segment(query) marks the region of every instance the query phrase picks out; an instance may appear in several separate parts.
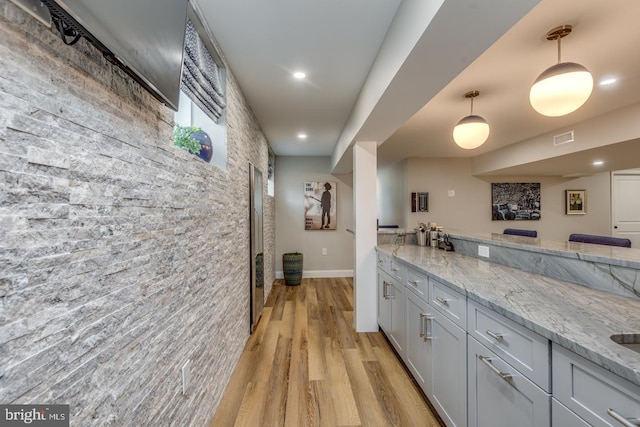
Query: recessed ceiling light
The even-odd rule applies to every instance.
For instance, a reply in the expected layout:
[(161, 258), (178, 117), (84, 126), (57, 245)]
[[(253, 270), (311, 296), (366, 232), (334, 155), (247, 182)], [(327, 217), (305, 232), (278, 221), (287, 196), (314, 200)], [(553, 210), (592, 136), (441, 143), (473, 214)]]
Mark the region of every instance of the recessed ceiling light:
[(306, 73), (299, 71), (293, 73), (294, 78), (299, 79), (304, 79), (306, 77)]
[(598, 83), (602, 86), (610, 85), (616, 82), (618, 80), (615, 78), (608, 78), (603, 80)]
[(604, 161), (600, 160), (597, 160), (593, 162), (594, 167), (595, 166), (599, 166), (604, 164)]
[(305, 133), (298, 133), (298, 138), (301, 139), (305, 139), (307, 138), (307, 134)]

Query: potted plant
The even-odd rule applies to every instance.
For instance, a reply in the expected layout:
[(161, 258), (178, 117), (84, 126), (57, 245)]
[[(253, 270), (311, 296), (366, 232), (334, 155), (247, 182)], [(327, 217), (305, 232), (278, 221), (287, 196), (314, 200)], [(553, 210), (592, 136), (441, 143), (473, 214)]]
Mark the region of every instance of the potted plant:
[(302, 276), (303, 270), (303, 254), (298, 252), (291, 253), (283, 253), (283, 272), (286, 286), (295, 286), (300, 284)]
[(191, 153), (196, 155), (208, 163), (211, 159), (212, 155), (212, 144), (209, 135), (200, 128), (192, 126), (188, 126), (184, 127), (176, 123), (173, 130), (174, 136), (174, 145), (187, 150)]

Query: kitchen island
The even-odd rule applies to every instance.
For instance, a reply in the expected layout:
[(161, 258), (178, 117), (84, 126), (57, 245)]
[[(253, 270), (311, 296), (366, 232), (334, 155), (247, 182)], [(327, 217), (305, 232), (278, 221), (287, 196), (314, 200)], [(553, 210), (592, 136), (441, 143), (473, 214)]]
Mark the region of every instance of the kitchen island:
[[(434, 248), (411, 245), (380, 245), (377, 249), (379, 256), (387, 257), (400, 265), (450, 289), (464, 296), (469, 306), (483, 307), (542, 337), (554, 351), (553, 360), (563, 358), (560, 352), (568, 350), (568, 354), (580, 356), (612, 376), (614, 380), (630, 386), (631, 406), (639, 405), (631, 416), (640, 417), (640, 395), (636, 395), (640, 382), (640, 353), (614, 342), (610, 337), (619, 334), (640, 334), (640, 300), (635, 295), (625, 296), (586, 286), (539, 273), (549, 266), (549, 259), (566, 258), (570, 263), (579, 262), (568, 271), (591, 270), (595, 264), (601, 270), (605, 264), (608, 275), (618, 268), (624, 269), (626, 276), (623, 281), (632, 283), (632, 290), (638, 284), (635, 278), (640, 267), (640, 251), (636, 249), (624, 249), (581, 244), (564, 244), (560, 242), (544, 242), (537, 239), (497, 235), (468, 235), (450, 233), (456, 248), (468, 253), (448, 252)], [(546, 391), (556, 407), (555, 391), (562, 389), (561, 379), (554, 376), (561, 374), (560, 366), (550, 368), (548, 376), (554, 375), (553, 383)], [(495, 259), (477, 257), (478, 244), (490, 246)], [(511, 262), (500, 249), (512, 254), (519, 251), (515, 265), (524, 265), (527, 270), (503, 264)], [(470, 408), (469, 425), (481, 425), (473, 422), (475, 416)], [(468, 318), (467, 332), (471, 327), (471, 313)], [(406, 289), (405, 294), (410, 297), (414, 294)], [(613, 390), (623, 389), (614, 383)], [(624, 425), (612, 421), (612, 425)], [(528, 255), (530, 266), (525, 262)]]

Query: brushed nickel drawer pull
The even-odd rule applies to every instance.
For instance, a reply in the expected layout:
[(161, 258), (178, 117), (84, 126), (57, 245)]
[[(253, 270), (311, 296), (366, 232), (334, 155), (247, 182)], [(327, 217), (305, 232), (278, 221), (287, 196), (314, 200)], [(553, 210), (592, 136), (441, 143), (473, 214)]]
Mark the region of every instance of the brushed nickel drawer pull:
[(387, 281), (383, 281), (383, 298), (386, 299), (390, 299), (393, 297), (387, 293), (387, 286), (391, 284), (391, 283)]
[(607, 414), (624, 426), (627, 427), (636, 427), (640, 426), (640, 419), (636, 418), (628, 418), (628, 419), (621, 415), (611, 408), (607, 408)]
[(440, 297), (436, 297), (436, 301), (441, 304), (444, 305), (448, 306), (451, 299), (447, 299)]
[(513, 377), (511, 374), (501, 372), (500, 370), (491, 363), (493, 359), (489, 357), (478, 355), (477, 357), (502, 379), (510, 383)]
[(418, 284), (420, 282), (416, 280), (408, 280), (408, 283), (414, 285), (414, 286)]
[(486, 330), (486, 334), (493, 338), (497, 341), (502, 341), (504, 337), (505, 336), (501, 333), (496, 333), (489, 330)]

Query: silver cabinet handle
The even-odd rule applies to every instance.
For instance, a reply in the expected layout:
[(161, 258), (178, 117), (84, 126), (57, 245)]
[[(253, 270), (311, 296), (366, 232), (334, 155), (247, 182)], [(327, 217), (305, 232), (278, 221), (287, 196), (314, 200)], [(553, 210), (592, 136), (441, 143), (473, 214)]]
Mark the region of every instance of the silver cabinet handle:
[(493, 359), (489, 357), (478, 355), (477, 357), (502, 379), (508, 382), (510, 382), (511, 381), (513, 376), (511, 374), (505, 373), (502, 372), (491, 363)]
[(391, 283), (387, 281), (383, 281), (383, 298), (385, 299), (389, 299), (392, 297), (388, 294), (387, 290), (387, 286), (391, 284)]
[(429, 330), (429, 321), (433, 320), (434, 319), (430, 314), (426, 314), (422, 313), (420, 315), (422, 325), (424, 326), (424, 333), (422, 336), (425, 342), (432, 339), (432, 334)]
[(394, 272), (398, 272), (400, 270), (397, 268), (392, 268), (391, 270)]
[(628, 419), (618, 413), (614, 410), (610, 408), (607, 409), (607, 414), (624, 426), (627, 427), (635, 427), (640, 426), (640, 419), (636, 418), (628, 418)]
[(437, 302), (443, 305), (449, 305), (449, 301), (451, 301), (450, 299), (440, 298), (442, 297), (437, 297), (435, 298)]
[(420, 281), (414, 280), (408, 280), (408, 283), (413, 285), (416, 286), (419, 282)]
[(502, 341), (504, 337), (505, 336), (501, 333), (496, 333), (489, 330), (486, 330), (486, 334), (493, 338), (497, 341)]

